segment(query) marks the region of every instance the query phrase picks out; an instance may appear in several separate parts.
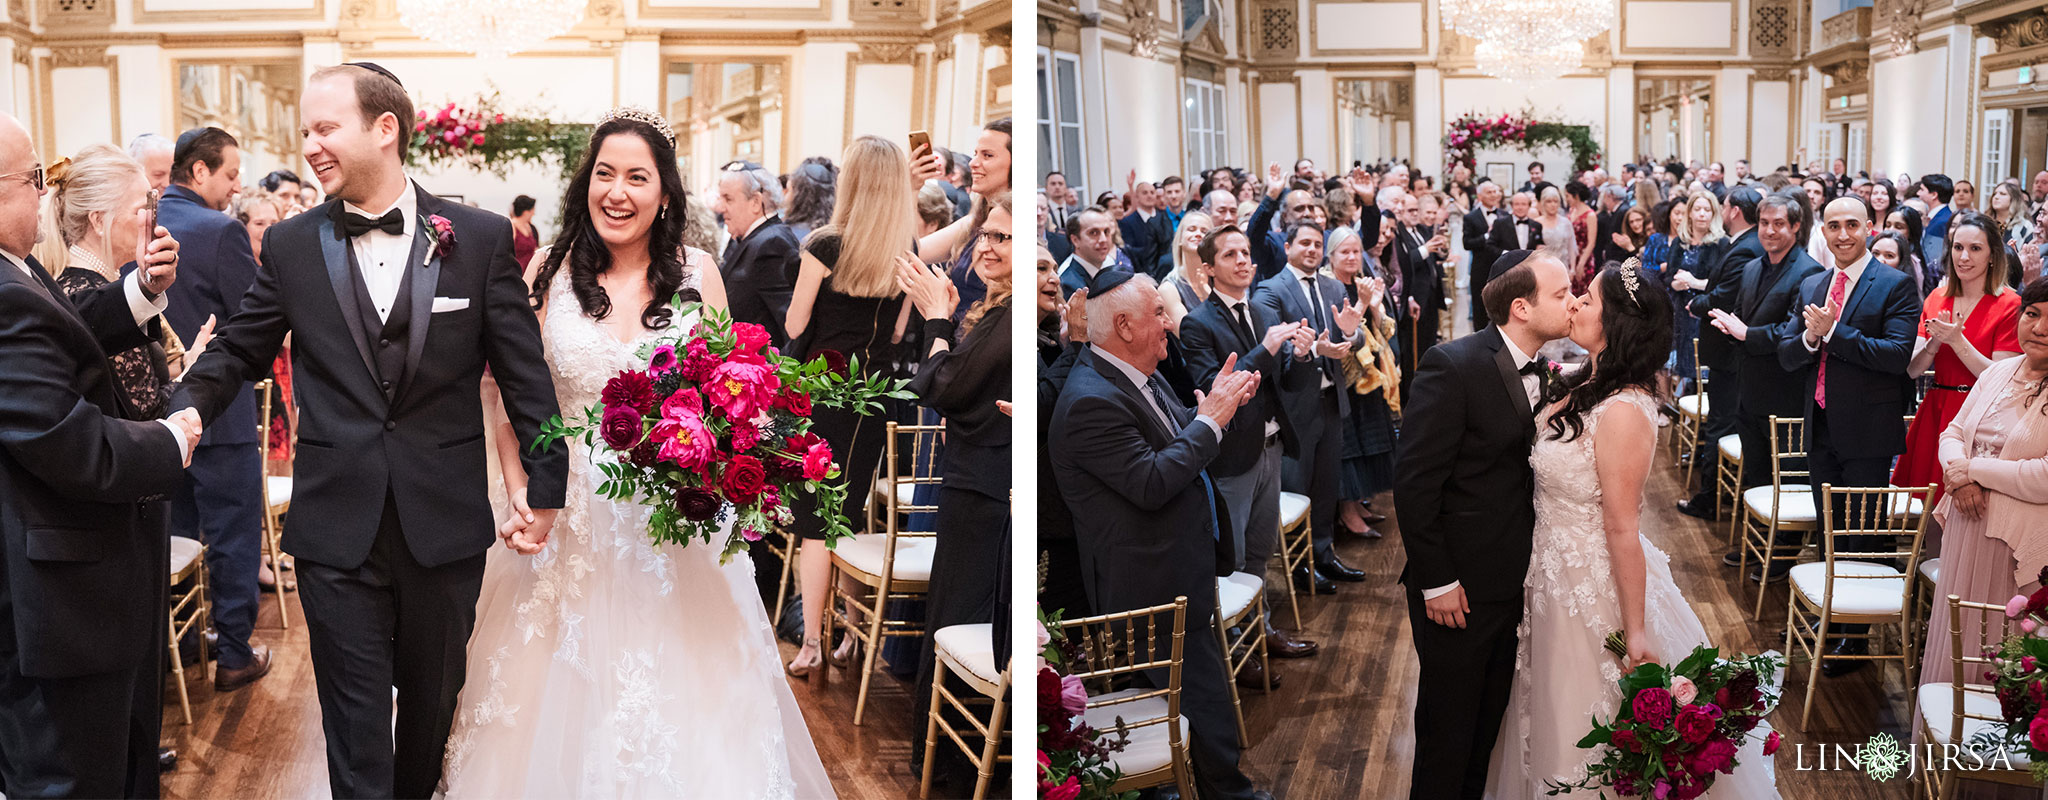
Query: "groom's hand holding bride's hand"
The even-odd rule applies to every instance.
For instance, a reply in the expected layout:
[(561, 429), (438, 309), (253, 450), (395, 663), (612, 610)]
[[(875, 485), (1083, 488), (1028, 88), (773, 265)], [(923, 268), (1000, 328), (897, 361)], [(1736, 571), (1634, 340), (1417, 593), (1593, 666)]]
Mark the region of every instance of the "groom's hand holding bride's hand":
[(500, 526), (499, 533), (507, 548), (524, 555), (535, 555), (545, 547), (558, 513), (558, 509), (532, 509), (527, 502), (527, 490), (523, 487), (511, 493), (512, 514), (506, 522)]

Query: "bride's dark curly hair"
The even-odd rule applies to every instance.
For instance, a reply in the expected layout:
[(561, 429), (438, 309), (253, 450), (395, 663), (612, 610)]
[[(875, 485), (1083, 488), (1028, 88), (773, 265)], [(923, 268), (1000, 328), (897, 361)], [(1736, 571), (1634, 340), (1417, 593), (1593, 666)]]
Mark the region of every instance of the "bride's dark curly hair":
[[(1601, 320), (1606, 346), (1595, 359), (1591, 369), (1582, 370), (1567, 380), (1567, 401), (1549, 420), (1550, 439), (1574, 440), (1585, 431), (1585, 416), (1604, 400), (1632, 386), (1655, 394), (1659, 369), (1663, 367), (1672, 346), (1673, 305), (1662, 283), (1642, 273), (1634, 258), (1625, 264), (1608, 263), (1593, 280), (1602, 300)], [(1634, 278), (1633, 292), (1628, 286), (1630, 272)]]
[(552, 281), (567, 262), (569, 283), (583, 313), (594, 319), (604, 319), (612, 310), (612, 302), (597, 279), (612, 267), (612, 253), (599, 236), (590, 211), (589, 192), (595, 164), (603, 143), (613, 135), (633, 135), (645, 142), (652, 152), (665, 205), (650, 228), (647, 243), (650, 256), (646, 277), (654, 292), (640, 318), (647, 329), (662, 329), (671, 325), (671, 299), (679, 296), (687, 302), (701, 299), (696, 290), (681, 287), (686, 273), (683, 244), (688, 196), (678, 170), (675, 149), (651, 124), (627, 118), (613, 118), (595, 128), (582, 161), (568, 187), (562, 203), (563, 224), (534, 280), (530, 296), (536, 310), (542, 307)]

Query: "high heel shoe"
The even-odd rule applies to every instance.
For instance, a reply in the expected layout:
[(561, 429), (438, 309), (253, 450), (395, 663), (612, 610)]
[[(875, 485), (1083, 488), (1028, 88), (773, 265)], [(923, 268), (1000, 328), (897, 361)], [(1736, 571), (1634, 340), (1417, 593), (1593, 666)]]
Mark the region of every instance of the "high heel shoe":
[[(790, 677), (803, 678), (811, 676), (814, 672), (822, 670), (823, 666), (822, 661), (814, 661), (803, 664), (793, 661), (785, 665), (785, 671)], [(806, 642), (806, 648), (817, 653), (818, 640), (811, 640)]]
[(847, 650), (847, 655), (843, 657), (839, 656), (836, 650), (827, 654), (826, 658), (833, 666), (843, 669), (848, 668), (861, 659), (862, 649), (862, 642), (854, 638), (852, 647)]

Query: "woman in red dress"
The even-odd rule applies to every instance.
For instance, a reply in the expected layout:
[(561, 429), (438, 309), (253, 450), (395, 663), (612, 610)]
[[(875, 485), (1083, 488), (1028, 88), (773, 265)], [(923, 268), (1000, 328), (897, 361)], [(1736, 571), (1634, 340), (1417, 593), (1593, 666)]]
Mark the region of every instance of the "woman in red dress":
[(1939, 438), (1952, 421), (1980, 373), (1994, 361), (2016, 356), (2019, 295), (2003, 283), (2007, 270), (2002, 235), (1994, 221), (1976, 212), (1960, 214), (1950, 227), (1949, 248), (1944, 265), (1945, 283), (1924, 300), (1920, 334), (1907, 373), (1914, 377), (1933, 367), (1933, 384), (1918, 409), (1890, 483), (1899, 486), (1936, 485), (1935, 502), (1942, 497), (1943, 472), (1938, 460)]

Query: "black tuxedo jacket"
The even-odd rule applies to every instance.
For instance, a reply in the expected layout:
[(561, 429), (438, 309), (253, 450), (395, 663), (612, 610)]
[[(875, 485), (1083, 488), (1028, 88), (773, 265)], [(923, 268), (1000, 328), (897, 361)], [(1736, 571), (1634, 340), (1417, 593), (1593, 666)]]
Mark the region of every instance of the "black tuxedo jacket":
[(1493, 236), (1494, 229), (1502, 218), (1513, 219), (1505, 207), (1498, 208), (1489, 215), (1483, 207), (1475, 203), (1473, 208), (1466, 213), (1462, 230), (1463, 246), (1471, 255), (1471, 265), (1475, 297), (1494, 263), (1502, 253), (1515, 247), (1502, 248)]
[[(1316, 328), (1317, 338), (1338, 341), (1347, 340), (1333, 328), (1332, 306), (1348, 305), (1346, 287), (1332, 276), (1321, 273), (1316, 274), (1316, 287), (1321, 300), (1314, 311), (1308, 305), (1300, 278), (1291, 267), (1255, 285), (1250, 304), (1265, 309), (1272, 319), (1284, 321), (1308, 320)], [(1310, 360), (1317, 370), (1297, 370), (1312, 374), (1305, 379), (1284, 381), (1280, 398), (1282, 413), (1295, 422), (1293, 434), (1303, 440), (1329, 434), (1321, 429), (1321, 375), (1327, 375), (1334, 383), (1341, 416), (1349, 414), (1350, 392), (1344, 390), (1346, 383), (1341, 366), (1335, 359), (1313, 355)], [(1355, 331), (1350, 339), (1356, 345), (1362, 341), (1362, 331)]]
[(1300, 451), (1296, 430), (1301, 423), (1286, 412), (1280, 400), (1290, 391), (1314, 390), (1320, 384), (1316, 367), (1297, 359), (1290, 344), (1283, 344), (1277, 353), (1270, 353), (1261, 345), (1267, 329), (1282, 322), (1270, 309), (1246, 300), (1252, 331), (1247, 339), (1221, 295), (1212, 291), (1208, 299), (1183, 317), (1180, 327), (1181, 347), (1195, 384), (1207, 391), (1229, 356), (1237, 354), (1236, 371), (1256, 370), (1262, 374), (1259, 389), (1235, 414), (1225, 432), (1220, 453), (1210, 467), (1214, 475), (1237, 476), (1255, 468), (1264, 448), (1265, 422), (1273, 419), (1279, 423), (1284, 452), (1291, 455)]
[(1400, 580), (1415, 592), (1459, 582), (1471, 600), (1500, 601), (1520, 598), (1533, 547), (1533, 473), (1528, 460), (1536, 429), (1533, 410), (1499, 328), (1494, 326), (1437, 346), (1423, 354), (1407, 402), (1397, 451), (1395, 497), (1408, 559)]
[(1231, 571), (1230, 537), (1215, 526), (1226, 518), (1203, 473), (1220, 450), (1220, 442), (1209, 426), (1195, 421), (1194, 411), (1169, 402), (1164, 409), (1181, 427), (1176, 434), (1165, 429), (1140, 393), (1146, 391), (1089, 350), (1081, 352), (1054, 407), (1049, 438), (1051, 460), (1059, 490), (1073, 514), (1085, 585), (1096, 610), (1103, 613), (1172, 602), (1176, 596), (1187, 596), (1190, 620), (1208, 620), (1214, 609), (1214, 577)]
[(720, 268), (732, 320), (764, 325), (768, 330), (773, 344), (780, 348), (787, 344), (786, 317), (800, 265), (801, 243), (791, 228), (776, 214), (769, 217), (745, 237), (732, 240), (728, 244)]
[[(1415, 323), (1416, 331), (1437, 331), (1438, 318), (1445, 304), (1442, 282), (1443, 257), (1422, 251), (1421, 244), (1433, 235), (1427, 229), (1398, 226), (1394, 235), (1398, 264), (1402, 273), (1404, 297), (1416, 300), (1421, 312)], [(1421, 241), (1416, 238), (1419, 233)]]
[(1839, 321), (1821, 348), (1828, 354), (1827, 395), (1830, 401), (1824, 412), (1812, 402), (1818, 373), (1818, 353), (1807, 351), (1803, 341), (1804, 323), (1799, 311), (1807, 304), (1824, 305), (1836, 271), (1831, 269), (1807, 277), (1800, 285), (1798, 302), (1788, 319), (1803, 333), (1786, 337), (1777, 351), (1784, 370), (1802, 373), (1809, 443), (1812, 447), (1813, 419), (1825, 412), (1833, 450), (1844, 459), (1895, 456), (1903, 452), (1905, 437), (1903, 418), (1906, 393), (1902, 389), (1919, 325), (1921, 302), (1911, 278), (1871, 260), (1845, 299)]
[(31, 258), (32, 279), (11, 263), (0, 262), (0, 550), (0, 595), (8, 609), (0, 624), (18, 661), (9, 667), (34, 678), (67, 678), (156, 666), (161, 653), (148, 644), (161, 635), (168, 543), (162, 500), (186, 481), (176, 437), (159, 422), (142, 420), (121, 390), (106, 355), (152, 342), (161, 324), (153, 320), (146, 330), (137, 326), (124, 298), (125, 279), (83, 294), (73, 303)]
[[(442, 200), (415, 185), (420, 220), (392, 325), (404, 314), (407, 324), (402, 361), (389, 351), (397, 342), (370, 339), (361, 320), (376, 317), (361, 295), (351, 243), (340, 230), (338, 199), (286, 220), (267, 230), (256, 282), (198, 362), (186, 373), (171, 408), (194, 407), (211, 424), (232, 400), (241, 383), (266, 374), (285, 335), (295, 332), (292, 360), (301, 421), (292, 511), (282, 536), (286, 551), (318, 563), (350, 570), (364, 562), (376, 537), (387, 496), (393, 499), (409, 551), (424, 567), (445, 564), (485, 552), (496, 540), (487, 487), (484, 415), (478, 385), (489, 367), (518, 440), (530, 443), (558, 409), (535, 314), (513, 253), (510, 222), (501, 216)], [(564, 502), (567, 448), (559, 441), (546, 451), (520, 450), (532, 508), (560, 508)], [(428, 218), (437, 215), (451, 221), (455, 242), (449, 251), (440, 254)], [(467, 302), (465, 308), (434, 312), (436, 298)]]
[[(1502, 214), (1495, 218), (1489, 231), (1488, 238), (1492, 246), (1498, 250), (1497, 254), (1519, 249), (1535, 249), (1542, 244), (1542, 226), (1533, 219), (1516, 219), (1510, 214)], [(1516, 224), (1522, 226), (1528, 231), (1528, 244), (1522, 245), (1518, 240), (1515, 229)], [(1474, 272), (1474, 279), (1483, 284), (1489, 274)]]
[(1713, 298), (1732, 300), (1732, 307), (1713, 306), (1740, 317), (1749, 327), (1744, 340), (1732, 342), (1738, 350), (1732, 360), (1744, 378), (1739, 382), (1738, 407), (1744, 414), (1761, 417), (1799, 415), (1803, 410), (1800, 376), (1785, 369), (1778, 361), (1778, 350), (1788, 337), (1798, 337), (1805, 328), (1799, 314), (1798, 291), (1805, 280), (1826, 270), (1801, 247), (1794, 247), (1783, 264), (1772, 267), (1765, 258), (1756, 258), (1743, 265), (1724, 282), (1735, 286), (1734, 292), (1715, 292)]
[(1699, 359), (1710, 368), (1739, 370), (1744, 360), (1736, 342), (1709, 323), (1708, 309), (1715, 307), (1732, 310), (1742, 282), (1742, 274), (1750, 262), (1761, 258), (1765, 254), (1753, 227), (1734, 239), (1729, 245), (1716, 249), (1713, 244), (1701, 257), (1702, 272), (1696, 276), (1708, 281), (1707, 289), (1692, 299), (1686, 308), (1702, 323), (1699, 332)]
[(1150, 220), (1144, 220), (1138, 212), (1132, 211), (1119, 220), (1118, 224), (1124, 240), (1123, 249), (1134, 266), (1136, 272), (1162, 278), (1170, 268), (1170, 257), (1167, 270), (1161, 268), (1162, 258), (1169, 256), (1173, 234), (1165, 211), (1154, 212)]

